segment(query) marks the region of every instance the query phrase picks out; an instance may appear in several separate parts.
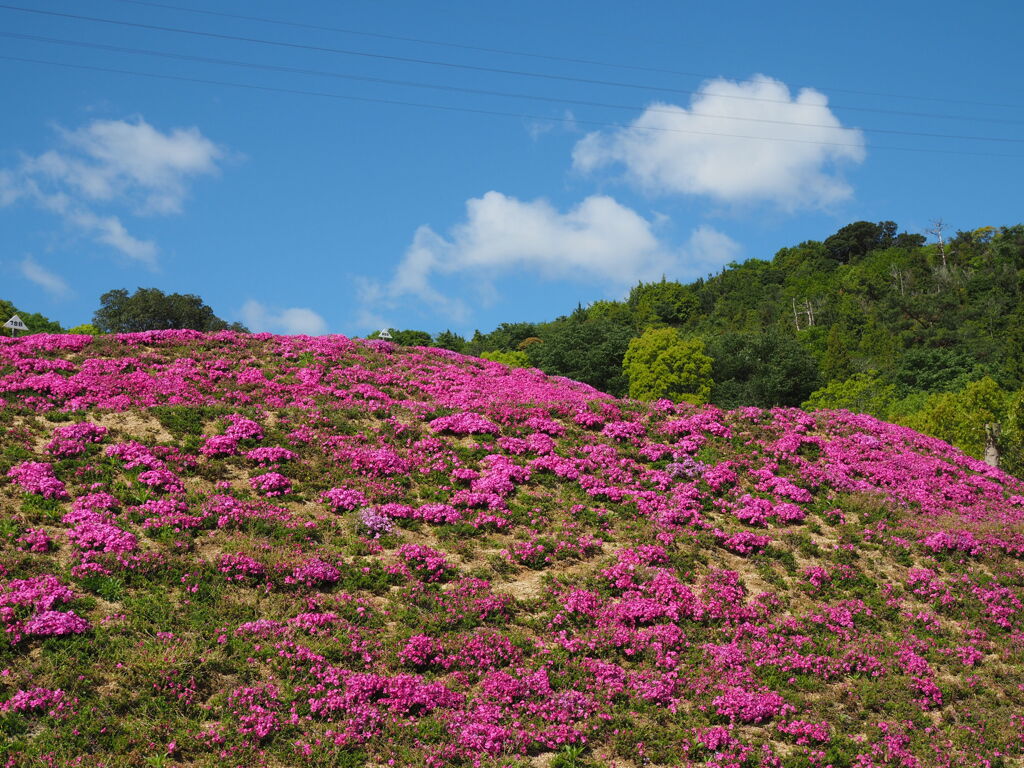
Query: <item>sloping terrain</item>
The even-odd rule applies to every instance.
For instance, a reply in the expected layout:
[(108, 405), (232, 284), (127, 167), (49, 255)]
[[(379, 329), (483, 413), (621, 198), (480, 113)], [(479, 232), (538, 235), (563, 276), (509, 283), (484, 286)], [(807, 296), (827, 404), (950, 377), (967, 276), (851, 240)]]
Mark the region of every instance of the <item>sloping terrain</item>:
[(1020, 765), (1024, 746), (1024, 484), (929, 437), (848, 412), (708, 408), (617, 400), (578, 383), (446, 352), (327, 337), (150, 332), (106, 337), (40, 335), (0, 342), (0, 761), (7, 766), (449, 766), (1000, 766)]

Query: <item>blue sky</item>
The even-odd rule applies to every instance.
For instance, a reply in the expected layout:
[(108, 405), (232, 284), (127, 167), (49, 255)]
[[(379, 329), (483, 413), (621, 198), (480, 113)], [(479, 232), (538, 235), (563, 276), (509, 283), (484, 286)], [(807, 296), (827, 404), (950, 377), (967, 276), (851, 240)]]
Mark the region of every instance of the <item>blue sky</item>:
[(271, 332), (365, 334), (383, 325), (470, 334), (505, 321), (546, 320), (598, 299), (623, 297), (638, 279), (696, 279), (735, 259), (769, 258), (781, 247), (826, 237), (852, 220), (895, 220), (903, 231), (923, 232), (941, 218), (949, 231), (1020, 223), (1024, 158), (1024, 95), (1019, 2), (840, 3), (518, 2), (372, 0), (165, 0), (11, 0), (0, 17), (0, 297), (70, 325), (89, 321), (105, 290), (140, 286), (201, 295), (219, 316)]

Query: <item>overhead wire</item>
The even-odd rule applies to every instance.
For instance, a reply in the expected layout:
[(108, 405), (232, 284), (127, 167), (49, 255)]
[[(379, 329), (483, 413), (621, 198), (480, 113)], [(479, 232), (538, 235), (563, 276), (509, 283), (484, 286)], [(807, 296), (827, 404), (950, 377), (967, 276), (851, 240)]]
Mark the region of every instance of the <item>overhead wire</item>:
[[(589, 58), (580, 58), (469, 44), (418, 37), (367, 31), (353, 28), (309, 23), (203, 9), (147, 0), (110, 0), (122, 4), (176, 11), (229, 19), (249, 21), (306, 30), (323, 31), (377, 39), (412, 43), (432, 46), (573, 64), (580, 64), (632, 71), (690, 77), (711, 78), (721, 76), (675, 69), (622, 63)], [(1019, 109), (1024, 105), (897, 93), (861, 90), (830, 86), (818, 86), (819, 90), (865, 96), (939, 102), (952, 104)]]
[(768, 137), (652, 126), (633, 126), (625, 124), (567, 117), (521, 113), (374, 97), (234, 82), (214, 79), (165, 74), (6, 55), (0, 54), (0, 60), (46, 65), (78, 70), (121, 74), (173, 81), (220, 86), (258, 91), (320, 97), (366, 103), (374, 103), (480, 115), (509, 117), (574, 125), (585, 125), (598, 127), (627, 128), (646, 131), (703, 135), (759, 141), (771, 141), (791, 143), (937, 154), (1024, 159), (1024, 155), (945, 149), (818, 141), (786, 137)]
[[(513, 92), (401, 80), (315, 69), (266, 64), (190, 54), (66, 39), (30, 34), (0, 31), (0, 37), (136, 55), (143, 55), (169, 59), (230, 66), (285, 73), (328, 77), (353, 81), (470, 94), (539, 101), (563, 105), (592, 107), (666, 114), (679, 116), (681, 108), (667, 108), (654, 106), (640, 107), (632, 105)], [(983, 141), (1009, 143), (1024, 143), (1024, 138), (1014, 138), (926, 132), (858, 126), (856, 130), (872, 133), (946, 139)], [(834, 130), (851, 130), (834, 124), (814, 123), (744, 116), (715, 114), (691, 109), (686, 111), (686, 115), (716, 119)]]
[[(301, 43), (297, 43), (162, 25), (142, 23), (4, 4), (0, 4), (0, 9), (59, 18), (65, 18), (126, 27), (217, 39), (373, 59), (533, 78), (630, 89), (692, 95), (705, 95), (705, 91), (649, 85), (502, 68), (393, 55)], [(1015, 125), (1024, 124), (1024, 119), (1017, 119), (954, 115), (832, 104), (833, 109), (949, 120), (960, 120)], [(784, 104), (792, 104), (789, 100), (776, 99), (720, 93), (714, 93), (716, 97), (748, 101)]]

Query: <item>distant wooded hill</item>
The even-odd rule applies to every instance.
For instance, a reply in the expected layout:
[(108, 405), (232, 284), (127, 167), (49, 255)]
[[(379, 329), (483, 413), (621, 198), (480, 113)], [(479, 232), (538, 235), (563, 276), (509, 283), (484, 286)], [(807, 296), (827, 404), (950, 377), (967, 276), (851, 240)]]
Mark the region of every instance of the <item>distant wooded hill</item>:
[(866, 412), (948, 440), (980, 458), (988, 448), (999, 452), (1002, 466), (1021, 472), (1024, 399), (1024, 226), (981, 228), (945, 236), (937, 230), (937, 242), (926, 244), (922, 235), (898, 233), (895, 222), (852, 222), (822, 242), (809, 241), (779, 251), (771, 260), (754, 259), (730, 264), (717, 275), (687, 284), (667, 280), (635, 286), (625, 301), (599, 301), (546, 323), (505, 323), (466, 342), (451, 333), (440, 334), (431, 343), (584, 381), (613, 394), (695, 400), (706, 399), (724, 407), (794, 405)]

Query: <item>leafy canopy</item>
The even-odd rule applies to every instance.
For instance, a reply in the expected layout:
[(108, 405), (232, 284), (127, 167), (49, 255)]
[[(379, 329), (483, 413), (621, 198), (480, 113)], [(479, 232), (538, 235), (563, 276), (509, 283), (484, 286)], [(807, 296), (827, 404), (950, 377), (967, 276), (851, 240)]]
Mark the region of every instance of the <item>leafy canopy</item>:
[(799, 406), (819, 385), (819, 373), (817, 363), (798, 341), (791, 336), (773, 330), (762, 333), (728, 333), (713, 339), (708, 346), (708, 352), (714, 360), (713, 373), (714, 387), (711, 399), (718, 405), (729, 408), (747, 405), (764, 407), (785, 406)]
[(120, 333), (153, 330), (171, 330), (190, 329), (200, 331), (216, 331), (229, 329), (243, 331), (248, 330), (238, 323), (229, 323), (216, 316), (213, 311), (199, 296), (191, 294), (167, 294), (156, 288), (139, 288), (130, 296), (125, 288), (108, 291), (100, 297), (101, 307), (94, 313), (93, 323), (102, 333)]
[(486, 351), (481, 354), (482, 358), (507, 365), (514, 368), (521, 368), (530, 367), (530, 362), (527, 353), (521, 350), (503, 351), (497, 349), (492, 351)]
[[(28, 328), (28, 333), (59, 333), (63, 332), (61, 325), (39, 313), (23, 311), (19, 309), (11, 302), (0, 299), (0, 326), (16, 314), (21, 318)], [(21, 332), (22, 336), (26, 332)]]
[(644, 400), (667, 398), (677, 402), (683, 400), (697, 404), (706, 402), (712, 391), (712, 358), (705, 354), (705, 345), (700, 339), (683, 339), (674, 328), (650, 328), (641, 336), (631, 341), (624, 357), (623, 367), (629, 382), (629, 397)]

